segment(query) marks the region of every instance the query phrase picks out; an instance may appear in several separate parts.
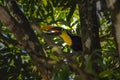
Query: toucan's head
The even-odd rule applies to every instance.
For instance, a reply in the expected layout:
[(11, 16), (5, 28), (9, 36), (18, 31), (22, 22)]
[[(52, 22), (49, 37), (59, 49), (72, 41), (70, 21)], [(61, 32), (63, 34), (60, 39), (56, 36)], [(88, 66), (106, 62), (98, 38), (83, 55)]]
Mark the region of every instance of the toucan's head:
[(47, 31), (46, 34), (54, 35), (58, 35), (62, 34), (63, 30), (64, 31), (66, 30), (60, 27), (54, 26), (45, 26), (41, 28), (43, 31)]

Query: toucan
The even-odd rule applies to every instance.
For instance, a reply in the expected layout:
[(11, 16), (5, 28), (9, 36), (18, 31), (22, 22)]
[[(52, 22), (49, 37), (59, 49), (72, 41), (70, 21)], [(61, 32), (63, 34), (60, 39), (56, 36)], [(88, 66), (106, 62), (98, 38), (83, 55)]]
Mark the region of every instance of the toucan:
[(81, 37), (74, 35), (69, 33), (68, 30), (65, 29), (60, 27), (52, 26), (45, 26), (41, 27), (41, 30), (48, 31), (50, 32), (46, 34), (53, 35), (59, 35), (67, 44), (68, 45), (75, 51), (82, 51), (83, 50), (82, 46)]

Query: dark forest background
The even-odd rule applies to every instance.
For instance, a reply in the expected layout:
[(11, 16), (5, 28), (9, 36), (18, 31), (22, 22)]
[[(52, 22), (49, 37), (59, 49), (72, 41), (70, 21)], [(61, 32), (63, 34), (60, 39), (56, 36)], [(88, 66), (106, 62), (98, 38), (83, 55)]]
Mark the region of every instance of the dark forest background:
[[(0, 79), (3, 80), (120, 80), (120, 23), (120, 0), (0, 0)], [(64, 41), (58, 36), (54, 36), (52, 37), (45, 35), (43, 31), (41, 30), (41, 26), (45, 26), (50, 25), (59, 26), (63, 27), (71, 32), (72, 34), (80, 36), (82, 41), (83, 47), (83, 52), (76, 52), (71, 49), (68, 45), (64, 45)]]

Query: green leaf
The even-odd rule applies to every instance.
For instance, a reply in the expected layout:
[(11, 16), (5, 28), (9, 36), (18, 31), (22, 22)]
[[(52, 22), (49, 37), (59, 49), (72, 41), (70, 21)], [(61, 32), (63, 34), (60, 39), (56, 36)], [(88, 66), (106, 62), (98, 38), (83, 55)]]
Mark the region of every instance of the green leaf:
[(42, 0), (43, 3), (46, 7), (47, 5), (47, 0)]
[(110, 70), (105, 70), (107, 71), (104, 71), (99, 74), (100, 78), (103, 78), (108, 77), (114, 72)]

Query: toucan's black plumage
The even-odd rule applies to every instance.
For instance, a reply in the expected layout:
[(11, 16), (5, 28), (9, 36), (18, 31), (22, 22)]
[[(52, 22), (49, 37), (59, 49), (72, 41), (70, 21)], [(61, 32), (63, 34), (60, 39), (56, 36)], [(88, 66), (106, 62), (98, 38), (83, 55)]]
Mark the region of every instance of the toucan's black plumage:
[(74, 35), (71, 34), (66, 30), (60, 27), (50, 26), (45, 26), (40, 29), (45, 30), (47, 30), (51, 32), (46, 34), (55, 35), (59, 35), (71, 48), (75, 51), (82, 51), (83, 50), (82, 46), (81, 37)]
[(83, 50), (82, 46), (81, 37), (73, 35), (68, 35), (71, 37), (72, 41), (72, 43), (71, 48), (76, 51), (82, 51)]

